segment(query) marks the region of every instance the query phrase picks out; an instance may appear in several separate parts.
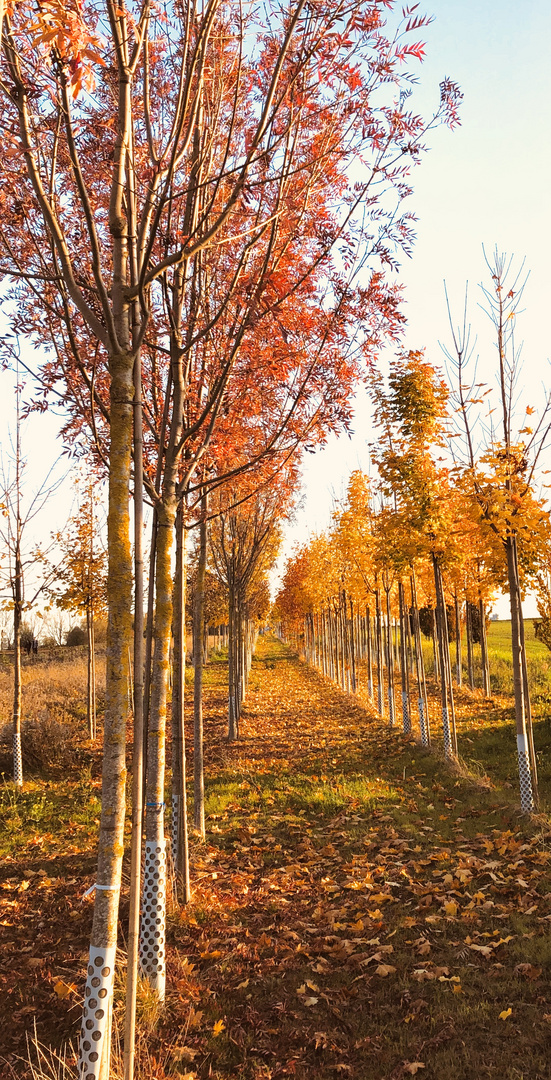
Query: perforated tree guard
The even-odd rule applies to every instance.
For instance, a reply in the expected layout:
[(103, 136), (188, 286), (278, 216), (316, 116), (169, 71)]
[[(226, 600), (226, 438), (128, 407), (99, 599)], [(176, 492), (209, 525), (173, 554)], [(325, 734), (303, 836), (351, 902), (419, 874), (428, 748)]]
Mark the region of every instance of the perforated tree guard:
[(533, 792), (531, 770), (529, 754), (524, 734), (517, 734), (517, 745), (519, 776), (520, 794), (521, 809), (525, 812), (532, 812), (535, 808)]
[(165, 937), (166, 881), (166, 842), (164, 838), (146, 842), (142, 910), (140, 936), (140, 963), (141, 971), (157, 994), (160, 1000), (164, 1000), (166, 976)]
[(443, 705), (442, 710), (443, 735), (444, 741), (444, 749), (446, 757), (453, 757), (453, 752), (450, 727), (449, 722), (448, 709), (446, 705)]
[(175, 871), (178, 863), (178, 843), (179, 821), (179, 799), (178, 795), (173, 793), (171, 797), (171, 854), (172, 866)]
[(418, 707), (420, 727), (421, 737), (421, 742), (424, 747), (428, 746), (428, 740), (425, 716), (424, 702), (422, 697), (418, 697)]
[(21, 750), (21, 735), (19, 731), (13, 734), (13, 751), (14, 773), (14, 783), (17, 785), (22, 785), (23, 781), (22, 748)]
[(401, 691), (402, 701), (402, 710), (403, 730), (404, 734), (409, 735), (411, 732), (411, 720), (410, 716), (408, 695), (406, 691)]
[(383, 715), (384, 704), (383, 691), (382, 686), (379, 682), (377, 693), (378, 709), (379, 715)]
[[(109, 1030), (108, 1020), (112, 1004), (114, 969), (116, 946), (103, 949), (91, 945), (89, 955), (80, 1041), (78, 1071), (79, 1078), (89, 1080), (98, 1080), (106, 1034)], [(109, 1054), (109, 1048), (105, 1048), (105, 1052)], [(109, 1068), (105, 1074), (109, 1075)]]

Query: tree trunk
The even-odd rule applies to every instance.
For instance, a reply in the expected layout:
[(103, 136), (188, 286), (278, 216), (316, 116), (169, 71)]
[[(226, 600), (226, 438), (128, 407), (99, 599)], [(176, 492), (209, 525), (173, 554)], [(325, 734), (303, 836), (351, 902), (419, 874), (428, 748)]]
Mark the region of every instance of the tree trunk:
[(189, 849), (187, 811), (186, 749), (184, 719), (186, 651), (185, 612), (186, 582), (185, 545), (186, 536), (182, 502), (180, 502), (176, 520), (176, 558), (174, 588), (173, 630), (174, 648), (174, 679), (171, 712), (172, 746), (172, 796), (171, 800), (172, 818), (171, 837), (172, 859), (177, 882), (181, 884), (181, 897), (184, 904), (189, 902), (191, 893), (190, 884)]
[(460, 606), (457, 593), (456, 591), (454, 596), (455, 616), (456, 651), (456, 678), (458, 687), (462, 688), (462, 650), (461, 627), (461, 617)]
[[(143, 435), (141, 357), (137, 356), (134, 369), (134, 413), (133, 436), (134, 458), (134, 682), (132, 768), (132, 820), (130, 866), (130, 903), (128, 931), (124, 1050), (124, 1080), (134, 1080), (135, 1038), (140, 920), (140, 899), (143, 820), (144, 659), (144, 573), (143, 550)], [(93, 608), (90, 602), (90, 616), (92, 659), (92, 683), (94, 694), (92, 713), (95, 729), (95, 677)]]
[(236, 682), (237, 678), (237, 654), (235, 596), (233, 588), (230, 584), (229, 599), (229, 617), (228, 658), (228, 741), (235, 741), (238, 737), (238, 719), (236, 710), (237, 690)]
[(89, 601), (86, 607), (86, 625), (87, 647), (87, 721), (88, 735), (91, 741), (95, 738), (95, 718), (93, 714), (93, 652), (92, 623), (90, 607)]
[(142, 915), (140, 939), (140, 963), (142, 971), (159, 999), (164, 1001), (166, 976), (165, 953), (166, 889), (166, 852), (164, 830), (164, 796), (166, 737), (166, 711), (169, 674), (173, 584), (171, 574), (171, 558), (172, 540), (176, 511), (176, 500), (172, 470), (166, 470), (164, 498), (158, 509), (158, 526), (155, 601), (155, 639), (148, 733), (148, 750), (146, 796), (146, 836)]
[(21, 667), (21, 624), (22, 602), (22, 570), (20, 550), (19, 523), (18, 519), (15, 558), (15, 573), (13, 585), (14, 600), (13, 619), (14, 678), (13, 683), (13, 767), (14, 783), (16, 787), (23, 787), (23, 772), (21, 734), (21, 712), (22, 690)]
[(436, 610), (432, 607), (431, 611), (432, 617), (432, 639), (433, 653), (434, 675), (434, 682), (439, 686), (440, 676), (439, 649), (438, 644), (438, 634)]
[(369, 608), (366, 608), (366, 651), (367, 673), (368, 695), (371, 702), (373, 699), (373, 680), (372, 647), (371, 616)]
[(350, 635), (351, 657), (352, 690), (354, 694), (357, 692), (356, 668), (356, 656), (355, 633), (355, 626), (354, 617), (353, 602), (350, 598)]
[(515, 548), (515, 538), (509, 535), (505, 541), (511, 613), (511, 632), (513, 663), (513, 673), (519, 780), (521, 808), (526, 812), (532, 812), (535, 808), (535, 803), (529, 743), (526, 728), (526, 714), (523, 667), (523, 642), (520, 624), (522, 617), (521, 595)]
[(393, 649), (392, 636), (392, 625), (390, 607), (390, 589), (386, 589), (387, 638), (387, 653), (388, 667), (387, 671), (388, 685), (389, 726), (394, 726), (395, 720), (395, 707)]
[(485, 607), (481, 594), (479, 600), (480, 628), (481, 661), (482, 671), (482, 685), (485, 697), (491, 697), (489, 670), (487, 640), (485, 611)]
[(378, 588), (375, 591), (376, 615), (376, 655), (377, 677), (377, 691), (378, 711), (380, 716), (384, 716), (384, 693), (382, 669), (382, 641), (381, 622), (380, 599), (380, 594)]
[(415, 574), (412, 568), (410, 580), (411, 595), (414, 629), (416, 675), (418, 686), (418, 706), (422, 746), (430, 747), (430, 727), (428, 707), (428, 702), (421, 633), (416, 588)]
[(411, 722), (409, 706), (409, 685), (407, 661), (406, 618), (403, 584), (401, 580), (398, 584), (399, 602), (400, 634), (400, 657), (401, 679), (402, 710), (403, 730), (404, 734), (408, 736), (411, 732)]
[(193, 619), (194, 692), (194, 827), (201, 837), (205, 839), (204, 778), (202, 697), (203, 689), (203, 652), (202, 645), (204, 614), (204, 593), (207, 553), (207, 514), (208, 498), (205, 493), (202, 498), (202, 518), (199, 528), (199, 553), (194, 600)]
[(79, 1071), (89, 1079), (107, 1080), (109, 1073), (114, 968), (117, 938), (117, 927), (124, 835), (126, 767), (126, 726), (127, 716), (128, 650), (131, 639), (132, 565), (129, 532), (129, 490), (132, 437), (133, 363), (129, 356), (120, 356), (111, 360), (108, 540), (108, 612), (105, 709), (102, 778), (102, 803), (100, 824), (97, 879), (79, 1057)]
[(472, 608), (468, 598), (466, 601), (466, 629), (467, 651), (467, 664), (469, 685), (471, 690), (474, 690), (475, 686), (474, 673), (473, 650), (472, 612)]
[(452, 696), (452, 689), (449, 683), (448, 669), (449, 649), (446, 657), (447, 631), (447, 615), (441, 580), (440, 569), (436, 555), (433, 553), (432, 557), (436, 599), (436, 622), (440, 671), (442, 719), (445, 756), (450, 757), (455, 756), (457, 751), (454, 742), (450, 708)]

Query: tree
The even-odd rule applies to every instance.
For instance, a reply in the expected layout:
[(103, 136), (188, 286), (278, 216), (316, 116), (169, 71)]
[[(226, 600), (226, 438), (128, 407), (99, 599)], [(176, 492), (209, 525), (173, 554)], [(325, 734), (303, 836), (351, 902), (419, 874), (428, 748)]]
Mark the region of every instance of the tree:
[(539, 459), (551, 427), (549, 396), (544, 402), (539, 421), (533, 426), (534, 405), (527, 405), (522, 428), (514, 430), (515, 390), (520, 370), (520, 353), (515, 336), (517, 316), (526, 282), (522, 266), (516, 270), (513, 260), (495, 249), (492, 262), (486, 260), (491, 279), (490, 287), (481, 286), (488, 314), (495, 332), (500, 423), (490, 422), (486, 446), (477, 460), (472, 408), (483, 404), (491, 389), (469, 379), (467, 368), (474, 349), (467, 320), (467, 293), (462, 324), (455, 329), (448, 300), (452, 348), (444, 349), (455, 375), (454, 395), (463, 431), (465, 451), (464, 480), (488, 539), (501, 549), (503, 571), (506, 575), (510, 601), (513, 673), (521, 808), (525, 811), (534, 810), (537, 800), (537, 778), (531, 719), (522, 609), (523, 574), (534, 570), (547, 516), (533, 492), (534, 478)]
[[(39, 595), (48, 586), (51, 573), (45, 571), (45, 553), (36, 545), (29, 550), (25, 545), (25, 533), (29, 525), (40, 513), (48, 499), (60, 485), (63, 479), (50, 483), (51, 471), (31, 499), (25, 499), (24, 478), (25, 463), (22, 452), (21, 431), (21, 412), (19, 371), (16, 366), (16, 427), (12, 472), (5, 469), (2, 462), (2, 488), (0, 499), (3, 521), (0, 527), (0, 535), (8, 561), (5, 587), (4, 603), (12, 613), (13, 625), (14, 680), (13, 685), (13, 753), (14, 782), (17, 787), (23, 786), (23, 767), (21, 737), (22, 705), (21, 661), (22, 632), (26, 629), (23, 623), (23, 613), (32, 609)], [(26, 571), (32, 566), (44, 568), (44, 575), (40, 583), (35, 582), (31, 596), (26, 595), (25, 584)]]
[(98, 538), (95, 486), (94, 479), (91, 475), (83, 486), (76, 513), (70, 518), (66, 529), (58, 535), (57, 541), (63, 554), (62, 560), (56, 571), (56, 585), (51, 591), (59, 608), (80, 613), (85, 620), (88, 663), (87, 696), (87, 722), (89, 737), (94, 740), (96, 733), (95, 671), (95, 643), (94, 628), (95, 618), (106, 615), (106, 555)]

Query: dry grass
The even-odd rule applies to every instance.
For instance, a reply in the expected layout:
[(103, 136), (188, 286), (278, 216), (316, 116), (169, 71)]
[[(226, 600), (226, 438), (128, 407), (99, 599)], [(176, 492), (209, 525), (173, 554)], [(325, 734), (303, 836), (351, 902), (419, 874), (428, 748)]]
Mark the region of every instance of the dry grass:
[[(24, 770), (34, 772), (62, 767), (66, 761), (68, 751), (73, 754), (77, 745), (86, 737), (87, 660), (84, 651), (74, 657), (73, 650), (59, 650), (59, 655), (50, 660), (45, 655), (35, 660), (24, 660), (22, 671), (22, 735)], [(0, 771), (9, 776), (11, 772), (11, 720), (13, 704), (13, 662), (11, 656), (4, 654), (0, 657)], [(100, 716), (104, 705), (105, 657), (98, 657), (96, 662), (97, 676), (97, 705)]]

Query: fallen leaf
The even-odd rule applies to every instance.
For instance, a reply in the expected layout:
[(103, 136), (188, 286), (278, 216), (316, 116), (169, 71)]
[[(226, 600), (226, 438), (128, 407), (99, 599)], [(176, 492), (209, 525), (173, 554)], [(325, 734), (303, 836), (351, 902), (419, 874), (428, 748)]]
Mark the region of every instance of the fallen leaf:
[(75, 984), (66, 984), (63, 980), (58, 980), (54, 985), (54, 993), (61, 999), (67, 999), (78, 990)]
[(404, 1062), (403, 1064), (404, 1072), (414, 1076), (420, 1069), (425, 1069), (425, 1064), (422, 1062)]
[(501, 1020), (505, 1020), (509, 1018), (512, 1014), (512, 1008), (510, 1007), (506, 1010), (502, 1011), (499, 1015), (499, 1019)]
[(443, 904), (443, 909), (446, 914), (450, 916), (456, 916), (459, 909), (458, 904), (454, 901), (450, 901)]
[(396, 972), (396, 967), (389, 965), (383, 964), (379, 964), (375, 970), (376, 974), (382, 977), (385, 977)]
[(222, 1020), (218, 1020), (214, 1023), (212, 1031), (214, 1036), (216, 1037), (221, 1034), (222, 1031), (225, 1030), (225, 1025)]

